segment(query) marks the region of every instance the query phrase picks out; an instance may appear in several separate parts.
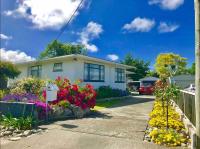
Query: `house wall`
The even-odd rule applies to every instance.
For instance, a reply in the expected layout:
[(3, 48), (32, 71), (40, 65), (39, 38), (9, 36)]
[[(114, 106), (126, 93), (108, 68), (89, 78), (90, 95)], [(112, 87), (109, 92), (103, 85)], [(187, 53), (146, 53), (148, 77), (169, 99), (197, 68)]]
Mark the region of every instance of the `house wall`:
[[(115, 68), (124, 68), (122, 67), (118, 67), (113, 65), (105, 64), (97, 62), (84, 60), (79, 59), (79, 60), (56, 61), (48, 62), (44, 62), (41, 64), (35, 64), (36, 65), (42, 65), (42, 69), (41, 76), (42, 79), (55, 79), (59, 76), (63, 77), (67, 77), (71, 82), (74, 82), (79, 79), (84, 80), (84, 63), (87, 63), (100, 64), (105, 66), (105, 81), (103, 82), (83, 82), (82, 84), (84, 85), (88, 83), (92, 84), (95, 88), (97, 88), (101, 86), (111, 86), (112, 88), (116, 88), (124, 90), (126, 89), (126, 82), (124, 83), (115, 83)], [(30, 66), (34, 66), (34, 64), (31, 64), (33, 65), (19, 66), (18, 67), (18, 68), (21, 72), (17, 79), (28, 77), (28, 69)], [(63, 63), (63, 71), (61, 72), (53, 72), (53, 67), (54, 63), (58, 63), (61, 62)]]

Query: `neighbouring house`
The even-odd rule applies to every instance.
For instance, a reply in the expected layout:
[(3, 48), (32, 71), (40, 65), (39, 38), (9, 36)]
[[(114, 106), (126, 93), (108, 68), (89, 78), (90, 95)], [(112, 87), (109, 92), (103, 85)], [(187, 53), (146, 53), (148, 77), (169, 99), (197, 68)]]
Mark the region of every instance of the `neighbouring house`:
[(171, 78), (171, 82), (174, 84), (175, 84), (181, 88), (182, 89), (188, 88), (191, 84), (195, 84), (195, 76), (193, 75), (189, 75), (185, 74), (187, 75), (178, 75)]
[(133, 67), (122, 64), (109, 61), (97, 58), (76, 54), (71, 54), (73, 55), (69, 55), (51, 58), (39, 60), (25, 62), (21, 63), (17, 63), (16, 66), (21, 72), (21, 74), (15, 79), (19, 79), (27, 77), (37, 77), (43, 79), (55, 79), (59, 76), (63, 77), (67, 77), (70, 81), (74, 82), (79, 79), (83, 80), (83, 84), (89, 83), (91, 84), (96, 88), (100, 87), (101, 86), (111, 86), (112, 88), (116, 88), (124, 90), (126, 89), (126, 74), (128, 73), (127, 69), (133, 68)]

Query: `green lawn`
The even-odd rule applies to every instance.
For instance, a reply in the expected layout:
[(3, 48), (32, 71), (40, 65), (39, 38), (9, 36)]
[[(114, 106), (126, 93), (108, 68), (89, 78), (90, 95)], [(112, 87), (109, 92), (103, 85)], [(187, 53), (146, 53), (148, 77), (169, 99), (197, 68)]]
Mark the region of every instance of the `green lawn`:
[(119, 103), (123, 101), (124, 100), (118, 99), (113, 99), (115, 100), (105, 101), (97, 101), (96, 105), (93, 110), (98, 110), (96, 111), (101, 110), (103, 110), (101, 109), (112, 107), (114, 105)]

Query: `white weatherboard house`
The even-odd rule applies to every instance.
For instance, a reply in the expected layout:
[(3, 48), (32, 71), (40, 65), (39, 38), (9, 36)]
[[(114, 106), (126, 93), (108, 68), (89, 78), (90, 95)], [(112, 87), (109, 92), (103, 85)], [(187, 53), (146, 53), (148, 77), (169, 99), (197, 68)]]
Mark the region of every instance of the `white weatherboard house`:
[(96, 88), (107, 85), (111, 86), (112, 88), (116, 88), (124, 90), (126, 89), (126, 77), (127, 71), (125, 70), (132, 68), (132, 67), (125, 65), (105, 60), (78, 54), (71, 54), (73, 55), (69, 55), (51, 58), (40, 60), (30, 61), (16, 64), (17, 68), (21, 71), (21, 74), (16, 78), (19, 79), (27, 77), (36, 77), (44, 79), (50, 79), (54, 80), (55, 79), (59, 76), (68, 78), (71, 82), (74, 82), (79, 79), (83, 80), (83, 84), (90, 83)]

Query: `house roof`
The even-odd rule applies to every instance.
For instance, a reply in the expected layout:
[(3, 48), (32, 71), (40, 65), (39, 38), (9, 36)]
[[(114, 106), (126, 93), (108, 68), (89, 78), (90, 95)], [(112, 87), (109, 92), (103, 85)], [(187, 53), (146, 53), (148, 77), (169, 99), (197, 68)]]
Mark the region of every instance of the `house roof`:
[(29, 61), (16, 63), (15, 64), (19, 66), (20, 65), (24, 65), (37, 63), (42, 62), (48, 62), (58, 60), (60, 60), (75, 59), (73, 60), (77, 59), (90, 60), (88, 61), (100, 62), (106, 64), (116, 65), (119, 66), (124, 67), (128, 69), (134, 68), (136, 67), (126, 65), (119, 63), (117, 63), (115, 62), (102, 59), (88, 56), (77, 54), (70, 54), (72, 55), (68, 55), (56, 57), (43, 59)]
[(146, 77), (139, 80), (142, 81), (157, 81), (159, 79), (155, 77)]
[(195, 75), (189, 75), (185, 74), (187, 75), (178, 75), (171, 78), (174, 80), (178, 80), (176, 81), (180, 80), (182, 81), (191, 80), (195, 80)]

